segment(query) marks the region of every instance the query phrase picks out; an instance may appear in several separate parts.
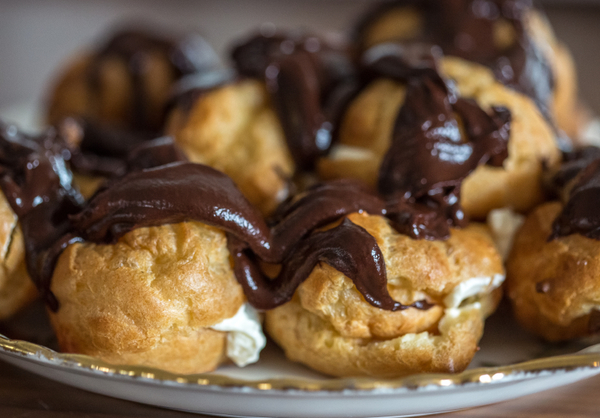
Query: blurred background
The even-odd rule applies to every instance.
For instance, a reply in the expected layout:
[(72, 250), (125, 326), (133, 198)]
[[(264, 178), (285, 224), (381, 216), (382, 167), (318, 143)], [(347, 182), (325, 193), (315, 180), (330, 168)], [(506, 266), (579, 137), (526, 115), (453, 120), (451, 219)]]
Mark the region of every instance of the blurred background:
[[(68, 58), (102, 36), (107, 27), (124, 20), (147, 21), (163, 28), (178, 31), (195, 30), (203, 34), (222, 56), (226, 55), (230, 41), (266, 22), (273, 22), (279, 26), (307, 28), (318, 31), (347, 29), (373, 1), (367, 0), (133, 0), (0, 0), (0, 108), (41, 101), (55, 73)], [(569, 45), (578, 65), (582, 98), (600, 114), (600, 0), (554, 0), (544, 2), (547, 13), (558, 35)]]

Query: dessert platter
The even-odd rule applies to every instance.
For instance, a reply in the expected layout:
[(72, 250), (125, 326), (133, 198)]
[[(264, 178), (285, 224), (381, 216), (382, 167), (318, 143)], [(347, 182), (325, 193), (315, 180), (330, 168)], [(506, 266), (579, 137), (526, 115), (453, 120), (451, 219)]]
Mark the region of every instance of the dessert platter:
[(600, 142), (593, 116), (579, 101), (574, 63), (567, 48), (556, 38), (545, 16), (527, 0), (456, 1), (396, 0), (372, 5), (345, 34), (315, 33), (266, 25), (232, 44), (228, 58), (221, 60), (203, 37), (128, 26), (114, 32), (67, 63), (50, 84), (42, 110), (11, 109), (0, 116), (0, 359), (50, 379), (109, 396), (180, 410), (225, 416), (270, 417), (415, 416), (485, 405), (564, 385), (600, 373), (600, 215), (594, 211), (600, 200)]

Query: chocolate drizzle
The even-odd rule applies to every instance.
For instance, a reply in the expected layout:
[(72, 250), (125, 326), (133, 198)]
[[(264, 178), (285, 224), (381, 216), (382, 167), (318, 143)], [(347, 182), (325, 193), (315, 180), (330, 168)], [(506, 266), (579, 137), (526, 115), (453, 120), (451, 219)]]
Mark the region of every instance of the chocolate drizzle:
[(72, 176), (65, 163), (64, 157), (69, 155), (66, 145), (53, 129), (49, 130), (40, 137), (30, 137), (18, 131), (15, 126), (0, 123), (0, 186), (11, 207), (17, 216), (25, 238), (26, 258), (29, 272), (49, 306), (55, 310), (58, 306), (58, 302), (49, 290), (51, 275), (38, 275), (37, 272), (53, 269), (56, 258), (68, 244), (78, 239), (69, 234), (70, 226), (68, 216), (79, 211), (84, 198), (71, 186)]
[(149, 99), (147, 93), (147, 59), (154, 54), (158, 54), (168, 61), (173, 72), (174, 80), (180, 78), (185, 75), (208, 70), (216, 67), (218, 60), (216, 54), (204, 39), (197, 35), (192, 35), (176, 40), (160, 37), (141, 30), (125, 30), (118, 33), (106, 42), (96, 53), (89, 68), (89, 82), (96, 97), (100, 97), (102, 88), (101, 79), (101, 73), (103, 65), (108, 59), (116, 59), (126, 64), (131, 80), (133, 92), (133, 98), (131, 114), (125, 128), (139, 132), (151, 132), (155, 134), (162, 128), (163, 119), (155, 120), (151, 117), (148, 107)]
[[(459, 57), (482, 64), (492, 69), (500, 82), (533, 98), (544, 115), (550, 120), (551, 116), (549, 107), (553, 99), (554, 79), (551, 67), (546, 58), (527, 33), (525, 19), (533, 8), (532, 0), (464, 0), (448, 1), (426, 0), (395, 0), (378, 6), (361, 21), (357, 27), (356, 32), (359, 42), (364, 42), (364, 36), (369, 30), (384, 14), (393, 9), (412, 7), (419, 11), (423, 20), (423, 26), (413, 39), (403, 39), (399, 41), (418, 41), (439, 45), (445, 54)], [(507, 42), (501, 42), (498, 35), (504, 35)]]
[(552, 232), (549, 241), (574, 234), (579, 234), (592, 239), (600, 240), (600, 211), (597, 210), (600, 206), (600, 159), (596, 159), (591, 162), (580, 172), (576, 178), (576, 182), (570, 193), (569, 198), (562, 211), (553, 223)]
[(418, 238), (433, 239), (448, 239), (450, 226), (463, 227), (467, 222), (460, 206), (460, 188), (463, 180), (481, 164), (501, 166), (508, 155), (511, 114), (506, 108), (493, 107), (489, 114), (479, 107), (474, 101), (458, 97), (453, 90), (438, 73), (436, 67), (436, 48), (423, 45), (414, 45), (410, 47), (392, 46), (383, 46), (367, 55), (365, 63), (365, 72), (372, 77), (377, 75), (390, 77), (407, 83), (406, 97), (395, 123), (391, 145), (380, 168), (379, 190), (388, 200), (388, 215), (399, 232)]
[(245, 251), (242, 244), (234, 238), (229, 237), (229, 249), (235, 260), (235, 272), (249, 301), (257, 308), (265, 310), (272, 309), (291, 300), (296, 289), (310, 274), (316, 265), (322, 262), (328, 264), (352, 280), (358, 290), (371, 305), (386, 310), (397, 311), (409, 308), (427, 309), (432, 306), (424, 301), (418, 301), (409, 306), (400, 304), (392, 299), (387, 291), (387, 279), (384, 260), (376, 241), (368, 232), (346, 218), (340, 225), (330, 230), (315, 233), (300, 242), (295, 248), (293, 254), (286, 259), (277, 278), (270, 280), (263, 275), (257, 266), (251, 253)]
[(280, 119), (292, 155), (298, 168), (302, 170), (309, 170), (313, 168), (317, 158), (325, 154), (329, 149), (334, 139), (336, 127), (343, 110), (358, 89), (356, 75), (347, 49), (333, 46), (314, 36), (295, 36), (291, 34), (276, 33), (270, 36), (258, 35), (235, 47), (232, 53), (232, 57), (239, 73), (243, 76), (265, 80)]

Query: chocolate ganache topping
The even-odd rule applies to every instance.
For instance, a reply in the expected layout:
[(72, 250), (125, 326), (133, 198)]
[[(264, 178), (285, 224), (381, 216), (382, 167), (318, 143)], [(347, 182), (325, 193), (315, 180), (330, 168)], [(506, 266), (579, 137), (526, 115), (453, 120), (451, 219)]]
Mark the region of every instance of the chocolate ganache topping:
[(385, 76), (407, 83), (406, 97), (395, 123), (391, 145), (382, 162), (379, 179), (379, 190), (387, 199), (387, 214), (398, 231), (413, 237), (433, 240), (448, 238), (450, 226), (463, 227), (467, 221), (460, 205), (460, 188), (463, 180), (480, 165), (485, 164), (500, 167), (508, 156), (511, 114), (506, 108), (494, 107), (489, 114), (478, 106), (475, 101), (458, 97), (452, 87), (439, 74), (436, 67), (437, 48), (425, 45), (407, 45), (403, 46), (390, 44), (376, 47), (366, 53), (364, 63), (365, 73), (370, 77)]
[[(574, 234), (579, 234), (592, 239), (600, 240), (600, 200), (600, 158), (591, 159), (592, 155), (599, 155), (597, 150), (587, 150), (579, 153), (579, 160), (573, 159), (567, 163), (566, 172), (572, 174), (575, 166), (579, 163), (579, 173), (573, 176), (575, 183), (570, 192), (568, 200), (560, 214), (553, 223), (552, 234), (548, 240), (552, 240)], [(581, 164), (586, 164), (585, 168), (581, 169)]]
[(417, 10), (422, 20), (422, 26), (412, 39), (399, 39), (399, 41), (418, 41), (439, 45), (445, 54), (459, 57), (482, 64), (492, 69), (500, 82), (533, 98), (544, 115), (551, 120), (549, 107), (552, 101), (554, 81), (551, 67), (546, 58), (527, 32), (526, 19), (533, 10), (533, 0), (458, 0), (448, 1), (426, 0), (393, 0), (378, 5), (357, 25), (356, 36), (362, 44), (367, 33), (388, 11), (404, 8)]
[(261, 79), (265, 81), (280, 119), (290, 151), (298, 168), (302, 170), (309, 170), (313, 168), (317, 158), (325, 154), (330, 148), (335, 136), (335, 130), (346, 106), (359, 88), (348, 48), (344, 46), (335, 46), (318, 37), (292, 34), (273, 33), (268, 35), (260, 34), (233, 48), (232, 57), (239, 73), (243, 76)]
[(139, 132), (149, 132), (156, 133), (161, 129), (163, 121), (150, 119), (148, 108), (149, 98), (146, 84), (147, 62), (150, 56), (158, 54), (168, 61), (173, 73), (174, 80), (188, 74), (205, 71), (215, 68), (218, 64), (218, 59), (216, 53), (204, 39), (198, 35), (190, 35), (177, 39), (171, 39), (152, 34), (143, 30), (125, 30), (119, 32), (106, 42), (94, 55), (89, 70), (89, 82), (96, 97), (101, 96), (101, 70), (105, 62), (112, 59), (116, 59), (126, 64), (131, 80), (133, 92), (133, 99), (130, 122), (126, 128)]

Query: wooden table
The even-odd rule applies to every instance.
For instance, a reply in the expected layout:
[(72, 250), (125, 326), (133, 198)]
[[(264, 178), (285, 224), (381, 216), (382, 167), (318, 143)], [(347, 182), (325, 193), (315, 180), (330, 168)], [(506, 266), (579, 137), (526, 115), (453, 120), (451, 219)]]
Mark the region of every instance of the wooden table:
[[(24, 371), (0, 361), (0, 418), (70, 418), (79, 417), (94, 418), (153, 417), (168, 418), (199, 417), (203, 416), (165, 410), (110, 398), (90, 393), (54, 382)], [(560, 418), (564, 417), (579, 418), (596, 417), (600, 416), (600, 375), (571, 385), (503, 403), (449, 414), (437, 415), (450, 418), (475, 417)]]

